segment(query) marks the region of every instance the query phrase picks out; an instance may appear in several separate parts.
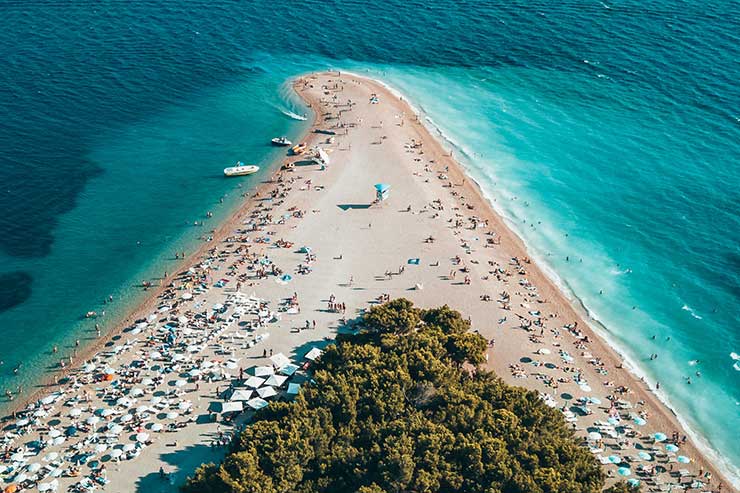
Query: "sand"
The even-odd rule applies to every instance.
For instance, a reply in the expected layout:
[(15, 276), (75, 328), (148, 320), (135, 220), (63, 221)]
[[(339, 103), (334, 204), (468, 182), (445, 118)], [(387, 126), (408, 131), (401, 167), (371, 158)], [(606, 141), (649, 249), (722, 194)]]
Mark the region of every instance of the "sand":
[[(295, 88), (317, 114), (306, 143), (330, 150), (330, 165), (325, 169), (301, 156), (285, 158), (296, 165), (291, 171), (280, 172), (282, 182), (266, 182), (200, 251), (187, 257), (194, 264), (210, 257), (209, 285), (221, 278), (231, 279), (225, 288), (211, 288), (178, 307), (181, 314), (198, 302), (201, 310), (223, 302), (244, 274), (240, 292), (266, 300), (276, 313), (281, 302), (297, 293), (301, 313), (279, 312), (280, 320), (255, 330), (252, 335), (270, 333), (270, 338), (247, 349), (228, 335), (240, 330), (238, 324), (224, 322), (224, 335), (207, 346), (200, 355), (221, 364), (227, 357), (216, 353), (221, 346), (232, 348), (241, 368), (269, 364), (262, 351), (282, 352), (300, 364), (309, 348), (326, 346), (346, 319), (354, 319), (384, 295), (407, 298), (426, 308), (446, 304), (470, 317), (474, 329), (493, 343), (488, 352), (488, 366), (508, 382), (551, 395), (558, 408), (574, 406), (578, 397), (593, 396), (603, 404), (587, 406), (593, 413), (573, 420), (579, 435), (585, 438), (598, 421), (607, 422), (610, 396), (620, 387), (630, 389), (619, 396), (634, 407), (620, 410), (621, 421), (646, 437), (656, 432), (684, 434), (671, 411), (658, 401), (646, 385), (620, 367), (620, 358), (594, 334), (580, 313), (528, 257), (525, 246), (494, 212), (474, 182), (418, 120), (411, 107), (378, 83), (352, 74), (321, 73), (307, 75), (296, 81)], [(230, 427), (205, 420), (217, 387), (225, 388), (224, 382), (200, 383), (189, 382), (182, 397), (193, 402), (193, 417), (199, 421), (172, 433), (152, 433), (152, 443), (135, 459), (119, 462), (107, 461), (108, 491), (173, 491), (201, 461), (219, 461), (224, 448), (210, 446), (216, 435)], [(603, 450), (594, 455), (635, 457), (637, 448), (661, 450), (657, 461), (631, 463), (633, 478), (640, 463), (687, 471), (686, 484), (701, 470), (713, 472), (712, 490), (717, 488), (719, 475), (689, 441), (675, 454), (665, 454), (664, 447), (651, 439), (634, 437), (619, 450), (604, 430)], [(234, 253), (236, 245), (248, 246), (250, 254), (265, 255), (293, 279), (285, 283), (270, 275), (260, 280), (246, 273), (243, 252)], [(164, 291), (159, 290), (120, 327), (129, 330), (134, 320), (154, 312)], [(259, 206), (266, 225), (256, 232), (234, 234)], [(125, 365), (150, 350), (140, 341), (115, 359), (115, 365)], [(388, 199), (374, 204), (376, 183), (390, 184)], [(347, 306), (344, 314), (327, 310), (330, 295)], [(166, 283), (174, 283), (178, 297), (185, 289), (180, 276), (172, 276)], [(631, 417), (646, 412), (648, 425), (634, 426)], [(679, 480), (665, 472), (657, 476), (664, 484)], [(309, 246), (315, 258), (309, 262), (299, 248)], [(692, 464), (676, 464), (676, 455), (691, 457)], [(326, 143), (330, 135), (314, 132), (318, 129), (336, 132), (332, 143)], [(274, 247), (279, 238), (293, 244), (291, 248)], [(160, 466), (172, 475), (165, 481), (158, 476)], [(64, 416), (70, 410), (59, 403), (54, 408)], [(155, 387), (140, 399), (143, 403), (158, 391)], [(60, 489), (80, 479), (63, 478)], [(559, 352), (566, 351), (574, 360), (565, 363)], [(300, 264), (308, 265), (309, 274), (297, 273)], [(134, 338), (125, 331), (116, 344)], [(616, 477), (617, 464), (603, 466)], [(106, 406), (94, 397), (92, 407)], [(256, 238), (269, 238), (269, 243), (255, 243)], [(307, 322), (316, 329), (299, 330)], [(269, 195), (277, 188), (284, 197)], [(159, 390), (169, 390), (166, 378)], [(91, 392), (102, 385), (87, 385)], [(581, 386), (572, 381), (580, 374)], [(418, 266), (407, 261), (419, 258)]]

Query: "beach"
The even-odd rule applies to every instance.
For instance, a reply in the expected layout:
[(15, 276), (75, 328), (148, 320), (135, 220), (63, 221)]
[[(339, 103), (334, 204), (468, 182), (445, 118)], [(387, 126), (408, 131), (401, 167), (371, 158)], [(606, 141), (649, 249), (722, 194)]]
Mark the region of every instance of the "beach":
[[(554, 408), (561, 409), (612, 479), (638, 479), (650, 489), (679, 482), (702, 491), (717, 491), (722, 477), (685, 436), (675, 416), (653, 394), (648, 386), (623, 368), (619, 356), (593, 332), (583, 315), (529, 257), (526, 247), (496, 213), (450, 152), (428, 131), (408, 103), (378, 82), (345, 73), (319, 73), (301, 76), (293, 86), (316, 114), (306, 141), (308, 148), (322, 147), (329, 158), (316, 161), (306, 154), (284, 158), (292, 167), (275, 172), (211, 238), (152, 293), (152, 297), (110, 337), (79, 356), (69, 370), (70, 380), (49, 387), (38, 406), (7, 421), (4, 484), (20, 484), (16, 474), (37, 462), (47, 474), (39, 483), (49, 483), (60, 468), (58, 488), (65, 489), (90, 473), (90, 467), (81, 464), (77, 477), (64, 476), (73, 458), (57, 464), (61, 457), (91, 453), (84, 461), (105, 464), (105, 491), (172, 491), (201, 461), (219, 461), (230, 433), (250, 417), (249, 411), (232, 423), (224, 423), (214, 406), (231, 399), (229, 387), (255, 392), (273, 386), (277, 395), (265, 399), (285, 397), (289, 383), (303, 384), (306, 354), (314, 355), (341, 330), (352, 330), (352, 321), (375, 303), (404, 296), (423, 308), (447, 304), (470, 319), (475, 330), (490, 341), (487, 366), (509, 383), (535, 390)], [(245, 385), (257, 370), (265, 377), (283, 374), (274, 384)], [(50, 443), (42, 449), (15, 449), (35, 438)], [(290, 374), (280, 353), (299, 369)], [(77, 422), (81, 431), (68, 435), (65, 430)], [(733, 490), (725, 480), (721, 491)]]

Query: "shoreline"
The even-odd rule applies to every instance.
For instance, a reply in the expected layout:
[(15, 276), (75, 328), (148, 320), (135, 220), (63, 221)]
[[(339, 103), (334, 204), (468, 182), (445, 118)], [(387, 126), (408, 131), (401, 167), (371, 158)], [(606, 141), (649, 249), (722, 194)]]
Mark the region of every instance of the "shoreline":
[[(274, 177), (280, 170), (280, 161), (276, 160), (269, 165), (265, 178), (252, 189), (244, 191), (242, 199), (235, 202), (233, 209), (212, 231), (213, 241), (194, 240), (198, 247), (184, 259), (173, 259), (176, 269), (168, 273), (168, 278), (159, 278), (160, 283), (149, 290), (139, 302), (133, 302), (131, 308), (126, 310), (100, 338), (89, 337), (87, 343), (82, 341), (72, 364), (68, 364), (63, 368), (59, 368), (56, 362), (57, 369), (44, 371), (42, 378), (37, 379), (30, 391), (23, 395), (23, 399), (5, 400), (6, 409), (0, 418), (0, 423), (11, 420), (15, 414), (46, 395), (59, 385), (54, 380), (56, 376), (61, 382), (80, 367), (82, 363), (91, 359), (117, 338), (125, 336), (125, 331), (133, 325), (135, 321), (144, 317), (159, 303), (160, 297), (170, 283), (191, 267), (199, 263), (206, 253), (220, 243), (242, 219), (244, 214), (253, 204), (255, 197), (274, 185)], [(312, 117), (311, 122), (301, 134), (299, 141), (305, 141), (310, 137), (318, 120), (318, 114), (309, 106)], [(293, 87), (292, 83), (288, 80), (289, 86)], [(64, 359), (70, 358), (68, 354)]]
[[(610, 337), (606, 323), (592, 315), (591, 310), (540, 253), (530, 248), (516, 227), (516, 222), (503, 211), (475, 178), (462, 161), (451, 157), (450, 161), (460, 168), (460, 173), (471, 182), (476, 193), (487, 205), (494, 215), (498, 217), (511, 234), (515, 236), (528, 256), (533, 259), (533, 263), (553, 287), (569, 303), (576, 314), (588, 327), (630, 374), (637, 384), (644, 386), (647, 393), (652, 399), (656, 408), (661, 409), (669, 421), (675, 421), (678, 428), (684, 431), (695, 443), (696, 454), (705, 458), (708, 468), (713, 470), (728, 483), (736, 488), (740, 487), (740, 478), (737, 471), (730, 470), (731, 464), (718, 453), (708, 442), (705, 437), (690, 424), (677, 412), (668, 395), (648, 382), (647, 376), (635, 361), (628, 356), (623, 348)], [(468, 159), (473, 159), (462, 147), (444, 133), (423, 107), (412, 104), (401, 92), (380, 79), (350, 71), (343, 71), (342, 73), (374, 82), (402, 101), (417, 117), (416, 122), (424, 128), (443, 149), (445, 144), (464, 155)], [(722, 466), (715, 466), (711, 461), (718, 461)]]
[[(390, 95), (410, 115), (417, 115), (416, 119), (403, 119), (424, 141), (425, 160), (434, 157), (435, 166), (446, 163), (449, 167), (449, 191), (464, 194), (469, 205), (474, 206), (467, 213), (475, 210), (475, 215), (487, 219), (500, 238), (500, 244), (492, 250), (527, 258), (529, 251), (526, 244), (509, 222), (505, 214), (500, 213), (477, 181), (469, 176), (465, 165), (450, 156), (450, 152), (444, 148), (444, 135), (436, 127), (434, 132), (425, 124), (423, 116), (405, 97), (382, 82), (362, 75), (346, 72), (328, 74), (323, 71), (298, 75), (289, 83), (313, 114), (311, 123), (302, 135), (300, 140), (315, 144), (327, 136), (314, 132), (322, 126), (322, 98), (315, 98), (305, 86), (300, 88), (301, 81), (323, 77), (331, 80), (351, 75), (379, 93), (384, 100)], [(222, 248), (226, 237), (230, 236), (259, 200), (256, 196), (263, 196), (264, 192), (275, 186), (274, 176), (285, 157), (270, 165), (269, 179), (261, 182), (253, 190), (245, 191), (246, 195), (230, 215), (215, 228), (212, 242), (202, 242), (195, 252), (188, 254), (187, 259), (177, 263), (178, 269), (154, 289), (105, 335), (85, 346), (78, 355), (75, 363), (64, 370), (66, 375), (78, 369), (81, 361), (89, 360), (132, 326), (135, 320), (143, 318), (155, 308), (167, 286), (189, 267), (201, 263), (210, 250)], [(567, 291), (548, 275), (547, 263), (537, 259), (527, 266), (528, 276), (540, 290), (546, 304), (555, 306), (560, 321), (581, 321), (595, 337), (588, 343), (593, 347), (592, 352), (605, 359), (610, 369), (620, 368), (624, 359), (604, 335), (592, 326), (588, 310), (575, 295), (573, 300)], [(609, 375), (619, 384), (629, 384), (634, 391), (631, 397), (644, 399), (653, 414), (650, 419), (651, 423), (667, 433), (672, 429), (685, 430), (680, 418), (627, 368), (627, 372), (616, 371), (617, 375)], [(681, 447), (696, 458), (694, 468), (701, 465), (703, 469), (712, 471), (716, 479), (722, 479), (726, 487), (732, 484), (725, 475), (706, 459), (700, 448), (690, 443)], [(509, 384), (521, 386), (523, 382), (514, 380), (509, 374), (504, 363), (499, 362), (499, 353), (489, 348), (489, 352), (494, 356), (492, 365), (486, 365)], [(15, 409), (24, 408), (26, 404), (53, 390), (54, 384), (39, 386), (29, 397), (16, 403)], [(477, 320), (492, 318), (483, 309), (477, 308)], [(448, 293), (457, 292), (452, 286), (444, 288)], [(465, 315), (470, 315), (465, 309), (453, 306)], [(430, 296), (434, 293), (418, 292), (418, 296)], [(340, 145), (335, 156), (345, 150)], [(381, 211), (377, 213), (389, 214), (396, 211)], [(534, 390), (531, 384), (522, 386)], [(393, 297), (407, 296), (399, 293)], [(525, 348), (519, 347), (518, 355)], [(357, 132), (354, 127), (347, 131)], [(389, 146), (381, 140), (380, 145)], [(309, 200), (308, 204), (314, 205), (313, 201)], [(404, 129), (405, 134), (412, 132)], [(6, 413), (5, 420), (11, 415)], [(342, 164), (333, 166), (341, 168)]]

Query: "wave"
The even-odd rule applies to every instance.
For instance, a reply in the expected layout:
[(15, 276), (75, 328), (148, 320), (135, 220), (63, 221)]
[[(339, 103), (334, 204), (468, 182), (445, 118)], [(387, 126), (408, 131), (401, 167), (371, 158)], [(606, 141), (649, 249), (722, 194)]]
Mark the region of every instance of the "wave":
[(281, 109), (280, 108), (280, 112), (289, 117), (295, 120), (303, 121), (307, 121), (307, 116), (297, 114), (289, 110)]
[(702, 317), (695, 312), (691, 307), (685, 304), (682, 306), (682, 310), (687, 311), (688, 311), (693, 318), (700, 320), (702, 320)]

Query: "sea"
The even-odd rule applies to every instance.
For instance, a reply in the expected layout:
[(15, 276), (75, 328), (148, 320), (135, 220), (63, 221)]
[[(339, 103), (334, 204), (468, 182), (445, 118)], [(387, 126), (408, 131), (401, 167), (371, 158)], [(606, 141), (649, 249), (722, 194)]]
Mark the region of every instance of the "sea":
[[(391, 0), (380, 3), (360, 1), (219, 0), (178, 2), (103, 0), (5, 0), (0, 6), (0, 389), (31, 391), (63, 357), (96, 339), (95, 324), (105, 334), (146, 295), (140, 284), (182, 267), (174, 252), (191, 252), (281, 160), (268, 139), (281, 134), (296, 140), (307, 128), (306, 109), (290, 90), (290, 79), (308, 71), (332, 68), (375, 77), (405, 95), (462, 163), (549, 273), (638, 374), (655, 387), (711, 457), (740, 484), (740, 56), (740, 3), (733, 0), (585, 0), (545, 1)], [(263, 166), (262, 174), (237, 180), (224, 180), (221, 170), (239, 160)]]

